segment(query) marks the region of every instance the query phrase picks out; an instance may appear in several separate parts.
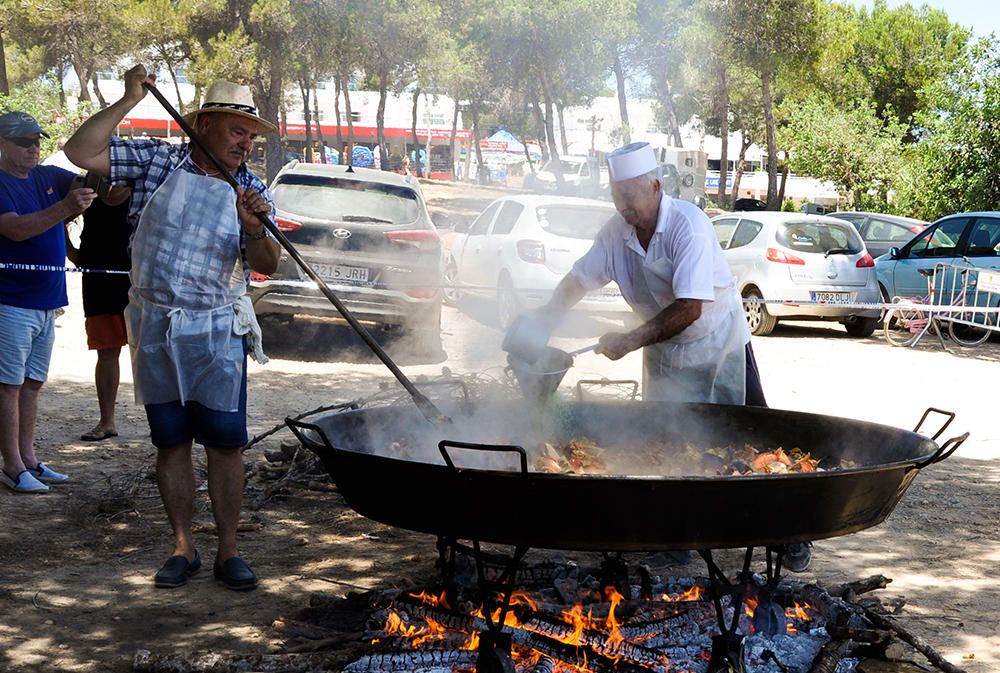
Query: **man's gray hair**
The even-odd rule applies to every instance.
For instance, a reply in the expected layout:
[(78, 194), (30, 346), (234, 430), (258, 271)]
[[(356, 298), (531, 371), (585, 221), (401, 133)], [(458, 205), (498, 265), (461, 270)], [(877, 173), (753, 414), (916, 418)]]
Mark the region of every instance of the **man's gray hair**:
[[(660, 182), (662, 177), (662, 167), (658, 166), (656, 168), (644, 174), (643, 177), (647, 178), (651, 181)], [(662, 182), (661, 185), (662, 188)]]

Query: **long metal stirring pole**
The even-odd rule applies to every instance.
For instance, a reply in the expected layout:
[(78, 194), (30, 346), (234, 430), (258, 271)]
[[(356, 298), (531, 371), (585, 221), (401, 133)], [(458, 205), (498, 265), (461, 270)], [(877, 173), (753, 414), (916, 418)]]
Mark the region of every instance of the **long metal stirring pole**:
[[(306, 261), (268, 215), (257, 214), (267, 229), (294, 260), (317, 285), (320, 290), (389, 370), (409, 394), (418, 408), (428, 420), (437, 423), (450, 423), (451, 419), (444, 414), (425, 396), (420, 392), (367, 330), (333, 292), (326, 283)], [(152, 85), (146, 83), (142, 84), (157, 100), (178, 124), (191, 140), (206, 155), (222, 176), (236, 191), (240, 188), (238, 184), (228, 170), (205, 145), (197, 133), (161, 93)]]

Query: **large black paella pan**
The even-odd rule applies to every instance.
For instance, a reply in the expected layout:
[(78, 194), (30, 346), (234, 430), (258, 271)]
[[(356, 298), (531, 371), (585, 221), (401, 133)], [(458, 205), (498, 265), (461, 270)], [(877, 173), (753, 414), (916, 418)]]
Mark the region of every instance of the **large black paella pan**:
[[(304, 445), (319, 455), (348, 504), (360, 514), (386, 524), (451, 538), (555, 549), (606, 551), (643, 551), (780, 545), (845, 535), (873, 526), (885, 520), (920, 469), (950, 456), (968, 435), (955, 437), (940, 445), (935, 441), (953, 417), (952, 413), (932, 437), (883, 425), (828, 416), (755, 407), (645, 402), (611, 403), (567, 403), (543, 415), (522, 402), (487, 404), (466, 403), (449, 410), (454, 425), (433, 426), (412, 406), (394, 406), (333, 413), (308, 422), (287, 421)], [(534, 454), (543, 441), (558, 442), (586, 436), (625, 464), (631, 452), (643, 452), (650, 446), (717, 447), (751, 445), (761, 449), (798, 448), (820, 459), (821, 472), (735, 476), (671, 474), (672, 456), (664, 455), (656, 473), (583, 475), (542, 473), (532, 470)]]

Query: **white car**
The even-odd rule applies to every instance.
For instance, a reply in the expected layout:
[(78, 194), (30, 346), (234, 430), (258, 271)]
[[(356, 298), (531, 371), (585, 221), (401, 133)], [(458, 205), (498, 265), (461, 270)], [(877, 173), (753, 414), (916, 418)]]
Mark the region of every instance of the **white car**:
[[(547, 302), (556, 286), (577, 259), (588, 251), (601, 227), (616, 213), (609, 202), (572, 197), (544, 196), (510, 196), (492, 202), (466, 230), (456, 233), (445, 269), (446, 284), (457, 286), (460, 294), (487, 297), (498, 301), (500, 323), (505, 329), (517, 314), (526, 309), (535, 308)], [(616, 284), (612, 283), (585, 296), (577, 307), (588, 312), (613, 315), (619, 318), (630, 310)], [(453, 294), (445, 300), (455, 301), (458, 297)]]
[[(582, 155), (564, 155), (558, 160), (562, 170), (564, 184), (562, 193), (569, 195), (594, 197), (608, 194), (610, 181), (606, 165), (602, 167), (596, 158)], [(553, 193), (559, 191), (559, 186), (555, 171), (555, 160), (549, 159), (536, 173), (526, 175), (523, 187), (539, 192)]]
[(850, 336), (865, 337), (873, 334), (880, 316), (880, 310), (852, 307), (847, 305), (881, 302), (881, 297), (875, 274), (874, 261), (857, 231), (850, 223), (835, 218), (797, 213), (768, 212), (738, 212), (719, 215), (712, 220), (719, 241), (743, 297), (789, 302), (785, 304), (744, 303), (750, 332), (760, 337), (771, 333), (780, 319), (809, 320), (832, 320), (842, 322)]

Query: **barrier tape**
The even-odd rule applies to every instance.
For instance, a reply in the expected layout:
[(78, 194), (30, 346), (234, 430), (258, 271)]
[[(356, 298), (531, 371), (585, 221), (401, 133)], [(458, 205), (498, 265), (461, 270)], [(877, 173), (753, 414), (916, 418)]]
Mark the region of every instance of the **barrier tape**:
[[(892, 303), (880, 302), (851, 302), (847, 303), (823, 301), (812, 301), (777, 299), (743, 298), (743, 304), (780, 305), (790, 307), (816, 306), (868, 310), (904, 310), (934, 313), (977, 314), (982, 313), (987, 314), (1000, 313), (1000, 306), (990, 307), (979, 306), (931, 305), (909, 301)], [(128, 274), (130, 271), (116, 270), (0, 262), (0, 270), (119, 274)], [(360, 288), (365, 289), (406, 289), (405, 285), (372, 283), (344, 284), (328, 282), (331, 287), (347, 290)], [(430, 285), (422, 284), (414, 287), (433, 289), (496, 290), (491, 286), (453, 285), (448, 284)], [(311, 281), (288, 280), (283, 283), (300, 285), (304, 287), (313, 287), (317, 285)], [(530, 289), (520, 288), (520, 292), (548, 292), (548, 289)]]
[(34, 271), (45, 272), (68, 272), (91, 273), (118, 274), (129, 274), (130, 272), (126, 270), (97, 269), (78, 267), (70, 267), (50, 265), (44, 265), (17, 263), (6, 263), (0, 262), (0, 270)]

